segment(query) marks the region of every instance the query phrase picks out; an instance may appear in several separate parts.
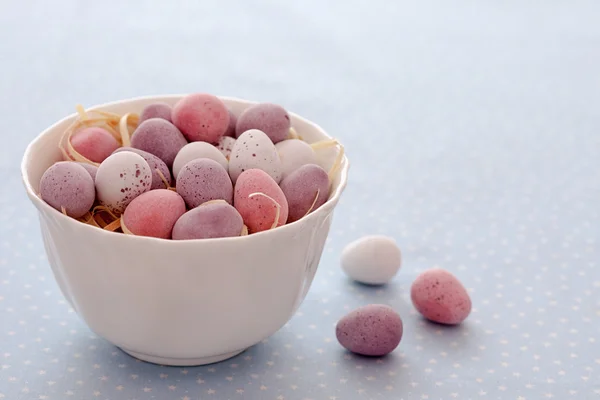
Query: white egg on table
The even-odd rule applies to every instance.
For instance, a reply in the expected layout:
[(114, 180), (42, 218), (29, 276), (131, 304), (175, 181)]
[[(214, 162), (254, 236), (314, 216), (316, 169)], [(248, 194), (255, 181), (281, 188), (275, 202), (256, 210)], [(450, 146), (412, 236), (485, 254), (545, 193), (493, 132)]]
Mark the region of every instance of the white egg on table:
[(283, 179), (303, 165), (312, 164), (318, 164), (316, 154), (310, 145), (302, 140), (296, 139), (289, 139), (280, 142), (275, 145), (281, 161), (282, 171), (282, 179)]
[(256, 129), (252, 129), (245, 132), (239, 136), (234, 145), (230, 156), (229, 165), (229, 173), (232, 180), (235, 183), (240, 174), (245, 171), (251, 169), (258, 169), (262, 170), (272, 177), (278, 183), (282, 180), (281, 163), (278, 152), (270, 138), (262, 131)]
[(401, 252), (394, 239), (386, 236), (376, 235), (369, 235), (361, 238), (347, 245), (342, 252), (341, 261), (341, 265), (344, 272), (352, 279), (359, 282), (372, 285), (381, 285), (389, 282), (396, 274), (400, 268), (401, 264)]
[(95, 181), (97, 198), (100, 204), (105, 206), (111, 210), (114, 214), (121, 214), (132, 200), (146, 191), (150, 190), (152, 183), (152, 172), (149, 165), (144, 158), (137, 154), (129, 151), (114, 153), (103, 161), (97, 169)]
[(200, 141), (189, 143), (178, 152), (173, 163), (173, 175), (176, 180), (180, 171), (184, 165), (193, 160), (203, 158), (211, 159), (219, 163), (226, 171), (228, 168), (228, 162), (225, 156), (216, 147), (209, 143)]

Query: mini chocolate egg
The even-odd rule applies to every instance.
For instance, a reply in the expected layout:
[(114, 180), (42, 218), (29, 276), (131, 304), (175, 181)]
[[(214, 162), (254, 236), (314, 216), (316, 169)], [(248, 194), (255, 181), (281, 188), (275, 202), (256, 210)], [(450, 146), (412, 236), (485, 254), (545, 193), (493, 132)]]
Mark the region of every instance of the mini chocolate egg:
[(225, 136), (229, 137), (233, 137), (235, 138), (237, 119), (237, 117), (231, 110), (227, 110), (229, 111), (229, 123), (226, 131), (224, 135)]
[(358, 282), (373, 285), (381, 285), (389, 282), (397, 273), (401, 265), (401, 253), (394, 239), (385, 236), (377, 235), (372, 235), (363, 237), (347, 245), (344, 249), (341, 256), (341, 265), (343, 270), (349, 277)]
[(150, 190), (159, 189), (164, 189), (171, 185), (172, 181), (170, 170), (162, 160), (156, 156), (152, 154), (142, 150), (130, 147), (122, 147), (113, 152), (115, 153), (125, 151), (133, 152), (143, 157), (150, 167), (152, 171), (152, 185)]
[(172, 108), (168, 104), (160, 102), (156, 102), (158, 103), (153, 103), (145, 107), (140, 114), (139, 125), (146, 120), (153, 118), (160, 118), (170, 122), (172, 122), (171, 116)]
[(97, 166), (87, 163), (81, 162), (77, 162), (77, 163), (86, 169), (94, 181), (95, 181), (95, 179), (98, 168)]
[(117, 215), (121, 214), (129, 203), (135, 198), (150, 189), (152, 185), (152, 172), (149, 165), (142, 156), (132, 152), (126, 151), (113, 153), (101, 163), (96, 174), (95, 184), (96, 188), (97, 198), (100, 204), (105, 206)]
[(282, 107), (278, 105), (269, 103), (259, 103), (249, 107), (241, 113), (237, 120), (236, 127), (236, 135), (238, 138), (245, 132), (252, 129), (258, 129), (265, 133), (274, 144), (284, 140), (288, 137), (291, 124), (290, 118), (286, 110)]
[(225, 169), (217, 162), (211, 159), (205, 158), (199, 158), (191, 161), (185, 164), (179, 173), (176, 185), (177, 192), (182, 196), (189, 208), (194, 208), (208, 201), (221, 199), (231, 204), (233, 200), (233, 185)]
[(172, 238), (175, 240), (181, 240), (230, 237), (240, 236), (244, 225), (242, 218), (238, 211), (224, 200), (215, 200), (206, 202), (187, 212), (178, 219), (173, 229)]
[(92, 206), (95, 200), (95, 196), (94, 183), (88, 171), (79, 163), (67, 161), (55, 163), (45, 171), (41, 179), (39, 189), (41, 198), (52, 207), (59, 211), (65, 210), (66, 214), (74, 218), (79, 218), (86, 214)]
[(289, 210), (288, 223), (296, 221), (320, 207), (326, 202), (329, 197), (329, 179), (326, 171), (317, 165), (312, 164), (302, 166), (293, 172), (281, 182), (281, 188), (287, 199), (289, 206)]
[(185, 203), (181, 196), (173, 191), (165, 189), (156, 189), (142, 194), (132, 200), (126, 208), (122, 216), (122, 227), (125, 232), (133, 235), (155, 237), (159, 238), (170, 239), (173, 228), (176, 222), (186, 211)]
[(214, 146), (206, 142), (193, 142), (186, 145), (178, 152), (173, 163), (173, 174), (176, 179), (182, 167), (190, 161), (202, 158), (206, 158), (211, 159), (217, 162), (226, 170), (228, 169), (228, 162), (224, 155)]
[(290, 174), (302, 166), (309, 164), (318, 164), (317, 159), (317, 155), (310, 145), (302, 140), (298, 139), (289, 139), (280, 142), (275, 145), (281, 161), (282, 171), (282, 180), (286, 178)]
[(399, 315), (389, 306), (381, 304), (371, 304), (359, 308), (351, 312), (338, 321), (336, 328), (336, 335), (337, 339), (342, 346), (348, 350), (354, 353), (366, 356), (382, 356), (391, 352), (397, 347), (401, 340), (403, 332), (403, 324)]
[(233, 147), (229, 161), (229, 173), (233, 182), (235, 183), (240, 174), (245, 171), (251, 169), (259, 169), (264, 171), (271, 176), (276, 183), (281, 182), (281, 162), (275, 146), (264, 132), (255, 129), (251, 129), (240, 135)]
[(186, 139), (176, 126), (168, 121), (161, 118), (151, 118), (138, 125), (131, 138), (131, 147), (133, 147), (148, 152), (160, 158), (168, 167), (172, 166), (173, 161), (180, 149), (184, 147), (187, 143)]
[(242, 216), (245, 224), (248, 228), (249, 233), (253, 233), (271, 229), (285, 224), (288, 217), (288, 204), (286, 198), (281, 189), (273, 179), (265, 172), (259, 169), (252, 169), (242, 172), (235, 186), (234, 197), (234, 206)]
[(95, 126), (84, 128), (74, 133), (70, 139), (70, 143), (77, 152), (92, 162), (100, 163), (110, 155), (113, 151), (119, 147), (118, 141), (114, 138), (110, 132), (103, 128)]
[(442, 324), (452, 325), (459, 324), (467, 318), (471, 311), (472, 305), (470, 297), (467, 291), (461, 283), (454, 275), (447, 271), (440, 268), (433, 268), (422, 273), (416, 278), (411, 287), (411, 300), (417, 311), (427, 319)]
[(232, 137), (227, 136), (223, 136), (219, 141), (219, 142), (216, 146), (217, 149), (225, 156), (227, 160), (229, 160), (231, 152), (236, 141), (236, 139)]
[(181, 131), (188, 141), (192, 142), (197, 141), (203, 141), (216, 144), (228, 129), (230, 121), (230, 113), (225, 104), (217, 97), (213, 95), (204, 93), (197, 93), (188, 95), (181, 99), (173, 106), (172, 117), (173, 122)]

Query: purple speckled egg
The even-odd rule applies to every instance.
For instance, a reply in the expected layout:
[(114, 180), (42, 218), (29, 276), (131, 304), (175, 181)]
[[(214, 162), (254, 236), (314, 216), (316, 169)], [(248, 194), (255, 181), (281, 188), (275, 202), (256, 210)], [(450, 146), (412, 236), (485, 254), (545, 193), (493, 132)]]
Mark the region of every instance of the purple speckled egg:
[(148, 164), (152, 172), (152, 181), (151, 190), (158, 189), (165, 189), (166, 187), (165, 183), (157, 170), (163, 175), (169, 185), (172, 185), (172, 180), (170, 170), (162, 160), (156, 156), (152, 154), (142, 150), (130, 147), (122, 147), (118, 149), (112, 154), (124, 151), (129, 151), (137, 154), (144, 158)]
[(86, 169), (80, 164), (73, 162), (57, 162), (45, 171), (41, 179), (39, 188), (41, 197), (44, 201), (54, 208), (60, 211), (64, 208), (67, 214), (72, 217), (77, 218), (81, 217), (87, 213), (93, 205), (95, 198), (94, 182)]
[(179, 240), (233, 237), (240, 236), (243, 226), (243, 221), (241, 216), (235, 208), (223, 200), (216, 200), (204, 203), (181, 216), (177, 221), (173, 229), (172, 239)]
[(325, 203), (329, 196), (329, 180), (327, 172), (317, 165), (312, 164), (302, 166), (293, 172), (281, 182), (280, 186), (287, 199), (289, 208), (288, 223), (296, 221), (300, 219), (308, 213), (314, 211)]
[(172, 108), (168, 104), (159, 102), (158, 103), (154, 103), (147, 106), (142, 110), (140, 117), (139, 124), (149, 119), (154, 118), (160, 118), (170, 122), (172, 122), (171, 116)]
[(172, 123), (160, 118), (152, 118), (141, 123), (134, 132), (131, 139), (131, 147), (133, 147), (148, 152), (158, 157), (170, 168), (179, 150), (188, 143), (182, 133)]
[(418, 312), (422, 314), (425, 318), (438, 323), (450, 325), (459, 324), (467, 318), (471, 311), (472, 303), (468, 292), (457, 278), (449, 272), (440, 268), (433, 268), (422, 273), (416, 278), (411, 287), (411, 300)]
[(282, 107), (278, 105), (267, 103), (261, 103), (252, 106), (243, 111), (237, 120), (236, 129), (236, 136), (238, 137), (250, 129), (257, 129), (264, 132), (271, 140), (275, 144), (287, 138), (291, 125), (290, 118), (286, 110)]
[(348, 350), (354, 353), (367, 356), (383, 356), (393, 351), (399, 345), (403, 332), (403, 326), (401, 318), (390, 306), (379, 304), (372, 304), (355, 309), (338, 321), (336, 328), (336, 336), (340, 344)]
[(216, 161), (206, 158), (201, 158), (190, 161), (182, 167), (178, 175), (176, 183), (176, 191), (182, 196), (189, 208), (194, 208), (205, 202), (213, 200), (223, 200), (231, 204), (233, 200), (233, 185), (227, 171)]
[(95, 181), (96, 173), (98, 169), (98, 167), (94, 165), (88, 163), (80, 162), (75, 162), (85, 168), (88, 172), (94, 181)]
[(225, 132), (224, 136), (227, 137), (235, 137), (236, 130), (237, 118), (235, 114), (230, 110), (228, 110), (229, 112), (229, 124), (226, 131)]

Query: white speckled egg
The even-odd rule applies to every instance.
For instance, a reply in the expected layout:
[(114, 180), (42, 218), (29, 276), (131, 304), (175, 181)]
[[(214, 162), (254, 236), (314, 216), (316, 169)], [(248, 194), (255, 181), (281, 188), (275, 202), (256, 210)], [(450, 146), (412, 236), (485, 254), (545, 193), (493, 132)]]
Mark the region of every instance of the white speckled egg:
[(211, 144), (206, 142), (199, 141), (195, 142), (189, 143), (182, 148), (177, 154), (173, 163), (172, 172), (173, 170), (173, 176), (177, 179), (178, 174), (185, 164), (193, 160), (201, 158), (206, 158), (211, 159), (217, 162), (227, 171), (228, 167), (228, 162), (226, 158), (216, 147)]
[(390, 281), (397, 273), (401, 265), (401, 252), (393, 238), (377, 235), (363, 237), (351, 243), (344, 248), (341, 258), (341, 264), (342, 268), (347, 275), (354, 280), (365, 284), (378, 285), (384, 284)]
[(236, 141), (236, 139), (232, 137), (228, 136), (223, 136), (219, 141), (216, 147), (227, 159), (229, 159), (231, 152)]
[(239, 136), (234, 145), (230, 156), (229, 165), (229, 173), (233, 182), (235, 183), (239, 175), (243, 172), (250, 169), (261, 169), (273, 178), (278, 184), (282, 178), (280, 158), (275, 146), (265, 133), (256, 129), (252, 129), (245, 132)]
[(318, 164), (316, 154), (309, 144), (299, 139), (289, 139), (280, 142), (275, 145), (281, 161), (282, 171), (282, 179), (283, 179), (303, 165), (312, 164)]
[(95, 182), (97, 198), (100, 204), (105, 206), (111, 210), (116, 214), (121, 214), (129, 203), (135, 198), (146, 191), (150, 190), (152, 183), (152, 172), (148, 164), (143, 157), (135, 153), (127, 151), (114, 153), (103, 161), (98, 168), (96, 175)]

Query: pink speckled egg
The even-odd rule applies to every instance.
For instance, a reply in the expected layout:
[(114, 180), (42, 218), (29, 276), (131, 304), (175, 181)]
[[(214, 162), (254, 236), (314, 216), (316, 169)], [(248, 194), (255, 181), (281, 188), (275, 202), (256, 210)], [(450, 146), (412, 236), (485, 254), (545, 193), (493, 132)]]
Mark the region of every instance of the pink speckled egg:
[(177, 221), (186, 211), (185, 203), (181, 196), (175, 192), (165, 189), (156, 189), (142, 194), (131, 201), (124, 211), (122, 218), (122, 222), (128, 232), (135, 235), (169, 239), (174, 226)]
[(213, 95), (203, 93), (187, 95), (177, 102), (173, 108), (172, 115), (173, 122), (181, 131), (190, 142), (197, 141), (203, 141), (216, 144), (225, 133), (228, 128), (230, 120), (230, 114), (225, 104), (217, 97)]
[(41, 198), (52, 207), (60, 211), (64, 208), (67, 214), (72, 217), (77, 218), (81, 217), (89, 211), (95, 200), (95, 194), (94, 183), (90, 175), (83, 166), (77, 163), (68, 161), (64, 162), (57, 162), (45, 171), (41, 179), (39, 189)]
[(150, 167), (152, 171), (152, 185), (150, 190), (159, 189), (165, 189), (166, 185), (163, 180), (163, 176), (166, 180), (168, 185), (172, 184), (171, 172), (164, 162), (159, 158), (152, 154), (142, 150), (130, 147), (122, 147), (118, 149), (113, 153), (125, 151), (133, 152), (143, 157)]
[(123, 151), (111, 155), (100, 165), (96, 174), (95, 184), (96, 188), (97, 198), (100, 204), (105, 206), (111, 210), (115, 214), (119, 215), (124, 211), (126, 207), (133, 199), (149, 190), (152, 184), (152, 172), (147, 162), (139, 155), (135, 153), (127, 151)]
[(89, 160), (93, 162), (100, 163), (106, 159), (111, 153), (119, 147), (119, 144), (115, 137), (105, 129), (98, 127), (88, 127), (75, 132), (70, 139), (70, 143), (76, 151)]
[(371, 304), (359, 308), (351, 312), (338, 321), (336, 328), (336, 335), (337, 339), (342, 346), (348, 350), (354, 353), (367, 356), (382, 356), (391, 352), (397, 347), (401, 340), (403, 332), (403, 324), (399, 315), (389, 306), (381, 304)]
[(147, 106), (143, 109), (140, 115), (139, 124), (149, 119), (154, 118), (160, 118), (170, 122), (172, 122), (171, 115), (172, 109), (167, 103), (157, 102), (159, 103), (154, 103)]
[(190, 161), (182, 167), (177, 177), (176, 186), (177, 192), (182, 196), (189, 208), (194, 208), (208, 201), (221, 199), (231, 204), (233, 199), (233, 185), (226, 170), (216, 161), (206, 158), (201, 158)]
[(282, 107), (278, 105), (267, 103), (261, 103), (248, 107), (238, 118), (236, 128), (236, 136), (239, 137), (245, 132), (251, 129), (257, 129), (264, 132), (271, 140), (275, 144), (287, 138), (291, 125), (290, 118), (286, 110)]
[(245, 224), (248, 228), (249, 233), (253, 233), (271, 229), (276, 221), (277, 209), (279, 204), (279, 217), (276, 226), (280, 226), (286, 223), (288, 216), (288, 204), (286, 198), (281, 189), (273, 179), (265, 172), (259, 169), (250, 169), (242, 173), (236, 182), (234, 196), (234, 206), (242, 216)]
[(172, 235), (173, 240), (181, 240), (230, 237), (240, 236), (243, 226), (243, 221), (241, 216), (235, 208), (226, 202), (221, 200), (217, 200), (204, 203), (182, 215), (176, 223)]
[(131, 147), (145, 151), (158, 157), (170, 168), (177, 154), (187, 143), (186, 139), (178, 129), (172, 123), (160, 118), (153, 118), (145, 121), (138, 125), (131, 138)]
[(313, 164), (308, 164), (297, 169), (281, 182), (281, 188), (286, 197), (289, 207), (288, 223), (294, 222), (323, 205), (329, 197), (329, 180), (327, 172), (317, 165)]
[(439, 268), (433, 268), (420, 274), (413, 283), (411, 287), (411, 300), (418, 312), (422, 314), (425, 318), (438, 323), (452, 325), (459, 324), (467, 318), (471, 311), (472, 304), (468, 293), (462, 284), (454, 275), (447, 271)]

